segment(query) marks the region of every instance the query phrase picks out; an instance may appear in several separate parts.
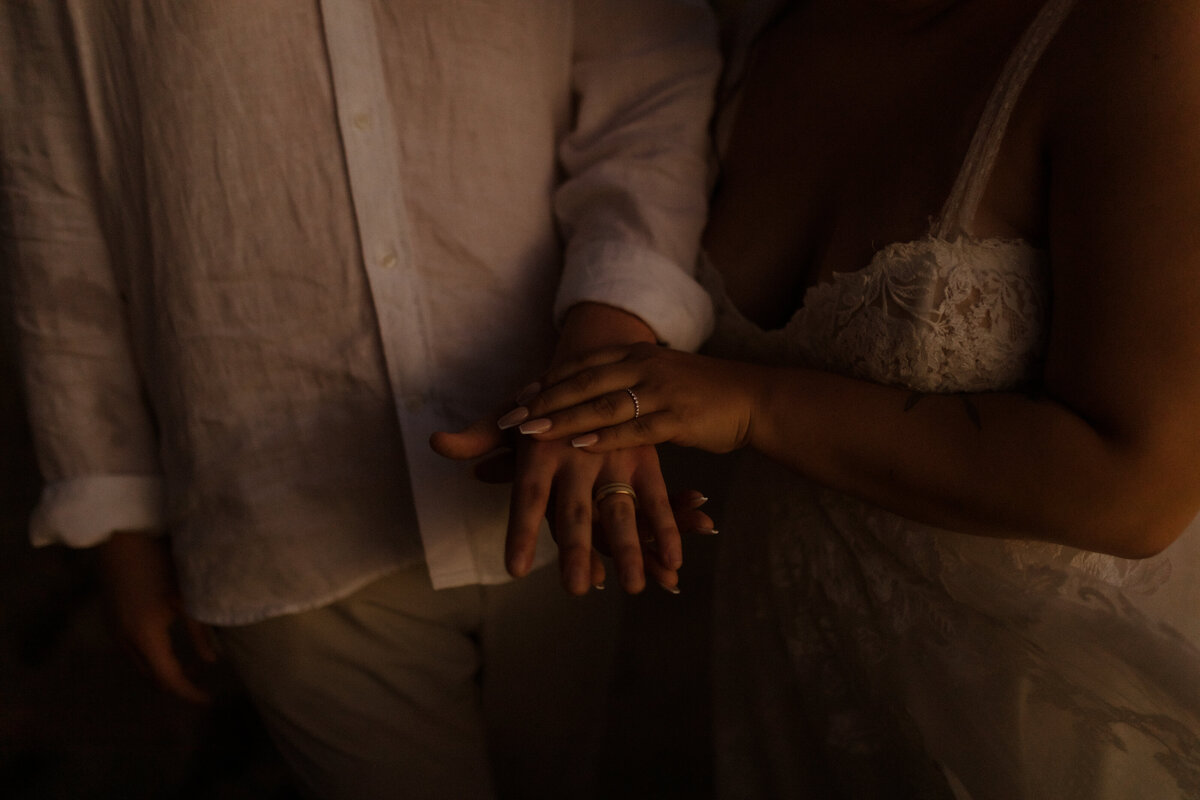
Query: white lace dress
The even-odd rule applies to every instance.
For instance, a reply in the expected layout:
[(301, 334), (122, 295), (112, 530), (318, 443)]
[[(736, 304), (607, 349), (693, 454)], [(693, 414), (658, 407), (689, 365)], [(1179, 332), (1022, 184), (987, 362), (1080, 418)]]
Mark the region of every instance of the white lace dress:
[[(1157, 558), (1134, 561), (1049, 544), (971, 536), (927, 527), (806, 481), (768, 459), (746, 451), (729, 470), (718, 589), (717, 664), (718, 781), (723, 796), (778, 798), (936, 798), (1077, 800), (1200, 798), (1200, 522)], [(1039, 372), (1048, 308), (1046, 255), (1022, 241), (978, 239), (966, 234), (1014, 103), (1034, 63), (1070, 6), (1070, 0), (1051, 0), (1018, 47), (989, 105), (951, 197), (927, 239), (885, 247), (864, 268), (808, 290), (802, 307), (781, 330), (764, 331), (746, 319), (727, 301), (715, 269), (705, 273), (718, 306), (718, 328), (710, 349), (717, 354), (761, 362), (809, 366), (924, 392), (977, 392), (1025, 387)]]

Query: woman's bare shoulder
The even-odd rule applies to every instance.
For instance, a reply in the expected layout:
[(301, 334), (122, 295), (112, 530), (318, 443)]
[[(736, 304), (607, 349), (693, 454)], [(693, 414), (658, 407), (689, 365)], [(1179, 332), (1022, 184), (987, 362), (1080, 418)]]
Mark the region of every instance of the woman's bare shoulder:
[(1107, 114), (1194, 102), (1200, 92), (1200, 0), (1077, 0), (1047, 58), (1062, 123), (1069, 123), (1073, 116), (1090, 108)]

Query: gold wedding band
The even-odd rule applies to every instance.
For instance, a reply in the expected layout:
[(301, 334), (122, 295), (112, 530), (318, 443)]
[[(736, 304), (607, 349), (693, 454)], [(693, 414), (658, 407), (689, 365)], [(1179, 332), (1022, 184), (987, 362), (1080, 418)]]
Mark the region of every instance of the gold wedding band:
[(603, 500), (611, 496), (620, 494), (629, 496), (633, 501), (636, 507), (637, 501), (637, 495), (633, 488), (630, 484), (621, 482), (613, 482), (604, 485), (595, 491), (594, 498), (594, 503), (598, 504)]
[(628, 387), (623, 390), (628, 394), (634, 405), (634, 414), (633, 419), (635, 420), (639, 418), (640, 414), (640, 403), (637, 395), (631, 387)]

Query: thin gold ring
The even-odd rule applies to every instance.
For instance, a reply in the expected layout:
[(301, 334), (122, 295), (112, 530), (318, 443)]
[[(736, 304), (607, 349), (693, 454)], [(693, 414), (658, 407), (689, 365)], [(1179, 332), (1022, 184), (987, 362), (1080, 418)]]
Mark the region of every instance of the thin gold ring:
[(633, 488), (630, 484), (621, 482), (612, 482), (598, 488), (594, 495), (594, 503), (598, 504), (603, 500), (614, 495), (626, 495), (630, 497), (637, 506), (637, 495)]
[(634, 405), (634, 414), (633, 419), (635, 420), (639, 418), (640, 414), (640, 403), (637, 395), (631, 387), (624, 388), (624, 390), (630, 397)]

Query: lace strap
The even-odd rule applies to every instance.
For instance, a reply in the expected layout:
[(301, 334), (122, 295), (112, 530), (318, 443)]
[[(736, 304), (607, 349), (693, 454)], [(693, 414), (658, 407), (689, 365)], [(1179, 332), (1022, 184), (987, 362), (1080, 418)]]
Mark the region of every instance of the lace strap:
[(1049, 0), (1034, 19), (1009, 58), (984, 110), (962, 167), (950, 194), (933, 227), (934, 236), (945, 239), (964, 230), (974, 217), (991, 174), (1013, 111), (1024, 87), (1045, 50), (1057, 32), (1076, 0)]

